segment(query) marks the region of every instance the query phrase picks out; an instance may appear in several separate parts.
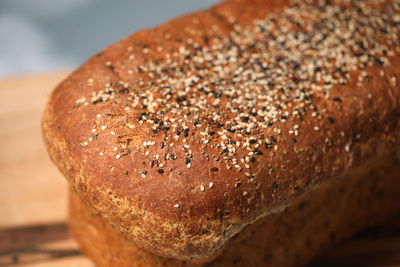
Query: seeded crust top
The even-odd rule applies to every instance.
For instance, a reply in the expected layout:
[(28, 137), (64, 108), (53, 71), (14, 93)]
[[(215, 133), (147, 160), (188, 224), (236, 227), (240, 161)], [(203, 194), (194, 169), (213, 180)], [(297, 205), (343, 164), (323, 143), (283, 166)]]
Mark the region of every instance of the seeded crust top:
[(50, 97), (43, 119), (43, 132), (51, 157), (84, 200), (125, 236), (139, 245), (159, 255), (197, 261), (211, 259), (230, 237), (258, 218), (285, 208), (296, 196), (313, 188), (317, 183), (336, 176), (399, 143), (398, 136), (400, 101), (400, 1), (250, 1), (226, 1), (210, 9), (185, 16), (149, 30), (140, 31), (98, 53), (57, 87)]

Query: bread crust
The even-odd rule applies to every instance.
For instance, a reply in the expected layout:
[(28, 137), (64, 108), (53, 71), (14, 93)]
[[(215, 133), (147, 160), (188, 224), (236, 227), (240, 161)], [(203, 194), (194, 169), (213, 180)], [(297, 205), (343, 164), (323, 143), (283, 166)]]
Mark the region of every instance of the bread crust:
[(70, 196), (69, 227), (72, 235), (78, 240), (83, 252), (89, 256), (98, 266), (165, 266), (174, 267), (185, 266), (303, 266), (332, 246), (362, 229), (384, 221), (390, 217), (400, 213), (400, 187), (395, 186), (398, 182), (400, 170), (400, 153), (394, 154), (372, 160), (354, 170), (326, 182), (299, 197), (291, 206), (281, 213), (269, 215), (248, 226), (241, 232), (230, 240), (221, 254), (215, 260), (205, 264), (194, 264), (179, 260), (157, 256), (141, 249), (123, 237), (80, 199), (78, 195), (72, 190)]
[[(255, 43), (268, 42), (265, 53), (280, 54), (269, 42), (277, 28), (319, 26), (314, 17), (307, 17), (302, 8), (323, 16), (329, 16), (329, 10), (312, 3), (305, 6), (282, 1), (226, 1), (210, 9), (181, 17), (151, 29), (138, 32), (110, 46), (93, 57), (73, 73), (54, 90), (47, 104), (42, 121), (43, 136), (51, 158), (84, 201), (106, 221), (132, 242), (157, 255), (198, 262), (208, 261), (214, 258), (226, 242), (246, 226), (269, 214), (279, 212), (291, 204), (293, 200), (322, 182), (383, 154), (399, 144), (400, 74), (398, 23), (399, 11), (394, 1), (360, 2), (360, 21), (369, 17), (361, 14), (375, 11), (390, 17), (382, 29), (382, 33), (355, 30), (361, 39), (373, 36), (378, 48), (367, 48), (362, 52), (345, 50), (349, 43), (339, 47), (348, 52), (347, 65), (357, 62), (350, 71), (328, 73), (330, 78), (322, 78), (320, 89), (317, 74), (310, 83), (295, 73), (298, 66), (287, 65), (285, 56), (274, 58), (270, 69), (284, 71), (294, 76), (285, 85), (295, 84), (294, 88), (275, 88), (275, 83), (268, 84), (264, 104), (271, 102), (272, 112), (264, 114), (261, 107), (255, 111), (240, 111), (242, 121), (233, 126), (238, 112), (228, 107), (235, 102), (241, 110), (246, 99), (236, 96), (247, 89), (242, 86), (255, 81), (250, 74), (242, 73), (238, 78), (251, 77), (234, 85), (234, 95), (230, 96), (225, 89), (210, 87), (211, 94), (221, 96), (210, 105), (202, 105), (204, 99), (192, 88), (175, 88), (157, 87), (163, 78), (170, 76), (183, 83), (194, 64), (193, 54), (184, 51), (199, 44), (201, 58), (207, 58), (207, 50), (218, 51), (226, 47), (235, 50), (235, 36), (247, 44), (243, 54), (233, 60), (252, 59), (250, 52), (253, 48), (258, 59), (263, 54), (250, 44), (246, 38), (258, 38), (259, 33), (255, 32), (255, 20), (262, 20), (267, 16), (272, 25), (271, 35)], [(333, 6), (340, 6), (343, 13), (356, 11), (355, 7), (341, 1), (334, 1)], [(254, 115), (255, 128), (239, 134), (241, 123), (248, 128), (252, 119), (247, 114)], [(203, 71), (209, 76), (211, 66), (217, 70), (223, 67), (211, 60)], [(309, 56), (325, 62), (324, 68), (329, 69), (329, 60), (315, 53)], [(199, 123), (203, 115), (220, 117), (221, 130), (212, 118), (208, 117)], [(275, 42), (278, 47), (290, 39), (279, 42), (280, 33)], [(165, 119), (164, 108), (174, 121)], [(186, 103), (197, 105), (198, 109), (193, 111)], [(310, 51), (321, 48), (331, 50), (328, 44), (323, 47), (315, 47)], [(164, 124), (157, 123), (158, 116), (163, 116)], [(377, 56), (371, 64), (369, 53)], [(176, 100), (177, 104), (170, 105), (168, 98)], [(257, 80), (270, 82), (268, 77)], [(289, 21), (294, 18), (299, 19), (298, 23)], [(232, 68), (241, 69), (234, 62)], [(292, 15), (295, 9), (301, 15)], [(272, 71), (266, 66), (264, 73)], [(300, 57), (306, 62), (309, 57)], [(260, 127), (268, 122), (267, 128)], [(362, 62), (364, 54), (367, 62)], [(185, 126), (189, 131), (186, 137)]]

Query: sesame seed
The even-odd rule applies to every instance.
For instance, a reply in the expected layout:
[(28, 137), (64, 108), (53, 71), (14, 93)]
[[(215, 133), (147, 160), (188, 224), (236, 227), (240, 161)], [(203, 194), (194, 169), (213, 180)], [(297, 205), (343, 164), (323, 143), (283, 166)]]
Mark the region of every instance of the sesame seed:
[[(125, 127), (149, 129), (149, 137), (160, 141), (161, 153), (156, 151), (155, 141), (147, 140), (137, 150), (156, 166), (169, 168), (178, 153), (182, 153), (187, 168), (191, 168), (191, 155), (200, 148), (200, 156), (204, 159), (230, 169), (234, 168), (240, 176), (255, 177), (249, 172), (240, 172), (256, 166), (255, 161), (264, 164), (266, 154), (278, 154), (279, 142), (287, 141), (287, 137), (282, 135), (283, 130), (290, 135), (289, 142), (298, 144), (303, 131), (299, 131), (304, 117), (311, 116), (325, 124), (311, 126), (315, 132), (333, 126), (335, 114), (329, 117), (325, 107), (333, 103), (337, 110), (347, 98), (340, 90), (330, 91), (335, 86), (356, 84), (364, 89), (371, 78), (369, 67), (380, 67), (379, 75), (387, 78), (391, 86), (397, 86), (399, 78), (385, 71), (400, 49), (396, 47), (400, 25), (391, 21), (398, 20), (396, 6), (388, 5), (383, 8), (364, 1), (350, 1), (345, 9), (327, 2), (324, 6), (301, 1), (294, 6), (289, 6), (279, 13), (279, 24), (276, 19), (278, 15), (272, 12), (263, 19), (256, 20), (248, 25), (242, 25), (233, 17), (227, 18), (233, 30), (226, 37), (217, 35), (201, 36), (200, 40), (177, 38), (177, 48), (165, 48), (161, 41), (154, 46), (157, 52), (164, 51), (161, 57), (123, 70), (124, 64), (108, 61), (104, 64), (111, 69), (118, 65), (123, 71), (133, 74), (139, 73), (149, 77), (149, 81), (138, 76), (134, 82), (119, 81), (92, 88), (92, 95), (89, 102), (84, 97), (75, 101), (74, 109), (88, 104), (99, 105), (107, 101), (121, 106), (120, 112), (98, 114), (90, 137), (85, 137), (91, 142), (96, 142), (98, 129), (105, 130), (109, 127), (116, 129), (115, 122), (120, 120), (123, 126), (118, 137), (119, 157), (128, 151), (128, 145), (122, 147), (126, 137), (124, 131)], [(152, 53), (154, 48), (139, 44), (131, 45), (124, 51), (125, 59), (135, 60), (135, 52)], [(163, 38), (172, 39), (171, 33), (165, 33)], [(189, 33), (196, 35), (196, 30), (188, 28)], [(95, 80), (90, 76), (87, 81), (91, 85)], [(132, 119), (133, 109), (139, 113)], [(218, 24), (209, 29), (218, 31)], [(323, 94), (326, 99), (314, 100)], [(200, 23), (199, 18), (194, 18), (193, 23)], [(79, 145), (83, 148), (89, 143), (84, 142)], [(285, 148), (281, 146), (282, 153), (286, 153)], [(349, 150), (351, 146), (345, 146), (345, 151)], [(164, 169), (158, 169), (158, 173), (163, 173)], [(116, 135), (114, 131), (110, 131), (110, 135)], [(216, 150), (211, 155), (209, 149)], [(160, 164), (159, 159), (166, 159)], [(370, 92), (368, 98), (373, 98)]]

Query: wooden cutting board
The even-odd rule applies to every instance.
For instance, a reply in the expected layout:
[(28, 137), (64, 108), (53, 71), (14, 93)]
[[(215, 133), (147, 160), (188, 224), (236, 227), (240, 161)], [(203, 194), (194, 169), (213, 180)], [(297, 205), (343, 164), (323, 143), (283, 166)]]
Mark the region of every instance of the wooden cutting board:
[[(45, 102), (53, 88), (66, 76), (68, 72), (60, 72), (22, 77), (0, 78), (0, 234), (0, 266), (93, 266), (90, 260), (80, 253), (78, 245), (69, 236), (66, 225), (67, 193), (67, 182), (49, 160), (42, 141), (40, 130), (40, 120)], [(400, 217), (376, 228), (368, 230), (341, 244), (327, 253), (321, 258), (315, 261), (311, 266), (400, 266)]]

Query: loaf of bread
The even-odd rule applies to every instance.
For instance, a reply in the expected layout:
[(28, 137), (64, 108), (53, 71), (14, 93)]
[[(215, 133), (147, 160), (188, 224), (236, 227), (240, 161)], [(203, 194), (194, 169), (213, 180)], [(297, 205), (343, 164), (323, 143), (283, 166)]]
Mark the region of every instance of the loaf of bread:
[(322, 184), (318, 189), (310, 191), (298, 198), (283, 212), (269, 215), (246, 227), (239, 233), (228, 241), (223, 251), (215, 260), (205, 264), (195, 264), (180, 260), (157, 256), (140, 248), (135, 244), (122, 237), (119, 232), (106, 222), (83, 202), (76, 193), (71, 190), (69, 225), (71, 233), (79, 242), (84, 253), (91, 257), (98, 266), (167, 266), (171, 267), (190, 266), (299, 266), (307, 263), (333, 245), (363, 228), (382, 222), (394, 214), (399, 214), (400, 206), (400, 189), (398, 185), (400, 169), (400, 154), (371, 161), (369, 166), (358, 169), (329, 182)]
[(73, 73), (52, 92), (44, 113), (42, 125), (44, 139), (51, 157), (73, 188), (70, 224), (72, 232), (80, 242), (84, 251), (102, 266), (128, 265), (147, 266), (238, 263), (291, 265), (305, 263), (329, 245), (359, 230), (400, 212), (398, 152), (400, 148), (400, 2), (396, 0), (336, 0), (328, 1), (228, 0), (209, 9), (181, 17), (151, 29), (138, 32), (98, 53)]

